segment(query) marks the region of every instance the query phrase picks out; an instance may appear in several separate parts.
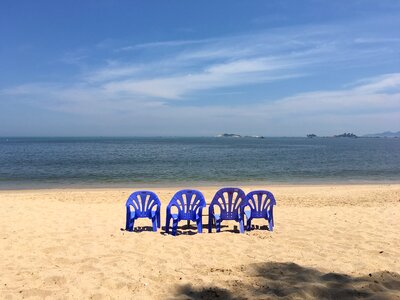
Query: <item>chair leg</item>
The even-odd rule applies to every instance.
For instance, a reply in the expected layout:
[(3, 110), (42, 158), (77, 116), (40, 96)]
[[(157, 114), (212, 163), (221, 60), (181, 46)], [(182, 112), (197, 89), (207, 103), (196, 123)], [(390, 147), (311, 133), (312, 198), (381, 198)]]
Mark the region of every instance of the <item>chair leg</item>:
[(127, 208), (126, 219), (126, 225), (125, 230), (128, 231), (132, 231), (131, 216), (130, 212)]
[(244, 220), (242, 219), (240, 220), (239, 221), (240, 233), (244, 233), (245, 229), (244, 231)]
[(176, 236), (177, 232), (178, 222), (179, 221), (174, 219), (173, 221), (172, 230), (172, 235), (175, 236)]
[(269, 231), (273, 231), (274, 224), (273, 223), (273, 219), (272, 219), (268, 221), (269, 225), (268, 224), (269, 229), (268, 227)]
[(251, 229), (251, 219), (248, 219), (247, 222), (247, 230), (250, 231)]
[(221, 219), (217, 220), (215, 220), (216, 232), (220, 232), (221, 230)]
[(208, 232), (210, 233), (212, 232), (213, 218), (211, 214), (209, 214), (208, 221)]
[(170, 222), (171, 220), (171, 216), (167, 215), (166, 221), (166, 225), (165, 229), (166, 233), (169, 233)]
[(126, 226), (125, 230), (128, 231), (133, 231), (133, 225), (131, 221), (129, 221), (126, 225)]
[(155, 216), (152, 218), (152, 222), (153, 232), (156, 232), (157, 230), (157, 216)]
[(201, 219), (197, 221), (197, 227), (199, 235), (201, 232), (202, 234), (202, 220)]
[(271, 210), (269, 214), (270, 218), (269, 219), (271, 220), (272, 228), (274, 227), (274, 222), (273, 211), (273, 207), (272, 205)]
[(131, 221), (127, 221), (126, 224), (125, 230), (128, 231), (132, 231), (133, 227), (132, 229), (132, 222)]
[(133, 219), (132, 218), (131, 223), (130, 231), (134, 231), (134, 225), (135, 219)]
[(161, 228), (161, 219), (160, 212), (158, 209), (157, 214), (157, 227), (160, 228)]

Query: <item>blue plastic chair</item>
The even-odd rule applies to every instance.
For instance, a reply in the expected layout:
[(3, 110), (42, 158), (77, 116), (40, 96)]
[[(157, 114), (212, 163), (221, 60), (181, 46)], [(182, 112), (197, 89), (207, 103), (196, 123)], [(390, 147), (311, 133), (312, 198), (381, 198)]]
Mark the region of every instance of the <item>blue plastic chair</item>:
[(152, 220), (153, 231), (157, 231), (157, 227), (160, 228), (160, 212), (161, 204), (159, 199), (157, 195), (150, 191), (137, 191), (132, 193), (126, 202), (126, 231), (133, 231), (134, 227), (134, 223), (136, 219), (141, 218), (148, 218)]
[[(206, 205), (206, 203), (203, 195), (200, 191), (196, 190), (181, 190), (176, 193), (171, 200), (167, 207), (166, 212), (166, 232), (169, 233), (170, 221), (173, 220), (172, 229), (172, 235), (176, 236), (179, 221), (183, 220), (187, 220), (189, 225), (191, 220), (197, 223), (198, 233), (202, 233), (202, 210)], [(172, 213), (171, 210), (176, 207), (178, 213)]]
[[(208, 230), (211, 234), (212, 230), (212, 227), (215, 223), (216, 231), (220, 233), (221, 227), (221, 222), (224, 220), (233, 220), (239, 222), (240, 228), (240, 232), (244, 234), (244, 222), (241, 210), (246, 204), (246, 196), (243, 190), (236, 188), (223, 188), (217, 191), (209, 207), (209, 215)], [(215, 209), (217, 205), (219, 208), (219, 212)]]
[(251, 192), (247, 194), (246, 198), (247, 204), (250, 208), (250, 212), (243, 210), (243, 214), (246, 214), (247, 218), (247, 230), (251, 230), (251, 223), (252, 219), (266, 219), (268, 222), (268, 230), (273, 231), (274, 224), (273, 211), (273, 207), (276, 203), (275, 199), (272, 193), (268, 191), (262, 190), (257, 190)]

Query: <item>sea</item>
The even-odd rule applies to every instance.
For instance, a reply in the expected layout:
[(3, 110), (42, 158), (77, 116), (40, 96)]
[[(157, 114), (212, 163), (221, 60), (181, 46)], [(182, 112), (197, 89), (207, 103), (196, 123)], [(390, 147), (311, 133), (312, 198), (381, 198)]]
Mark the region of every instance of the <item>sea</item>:
[(370, 183), (400, 183), (400, 139), (396, 138), (263, 138), (185, 137), (69, 137), (36, 138), (3, 137), (0, 141), (0, 189), (17, 189), (79, 187), (125, 187), (174, 185), (179, 186), (267, 184)]

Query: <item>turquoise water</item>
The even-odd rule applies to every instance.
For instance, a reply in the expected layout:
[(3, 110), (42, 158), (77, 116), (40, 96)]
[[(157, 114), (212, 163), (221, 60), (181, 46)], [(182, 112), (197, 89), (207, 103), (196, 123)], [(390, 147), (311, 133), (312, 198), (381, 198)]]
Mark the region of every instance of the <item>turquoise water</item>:
[(77, 186), (121, 186), (163, 184), (208, 184), (230, 182), (239, 184), (254, 183), (307, 183), (340, 182), (379, 182), (400, 181), (400, 139), (346, 138), (268, 138), (264, 139), (240, 138), (0, 138), (0, 188), (20, 188), (36, 186), (48, 187)]

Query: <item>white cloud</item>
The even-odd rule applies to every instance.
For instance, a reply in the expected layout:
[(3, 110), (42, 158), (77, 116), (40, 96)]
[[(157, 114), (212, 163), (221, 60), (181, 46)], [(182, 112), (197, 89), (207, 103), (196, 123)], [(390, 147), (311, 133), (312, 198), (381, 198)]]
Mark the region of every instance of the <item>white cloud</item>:
[[(312, 67), (345, 68), (349, 65), (373, 63), (386, 58), (380, 48), (353, 48), (354, 44), (367, 42), (342, 29), (322, 27), (317, 28), (284, 29), (230, 37), (199, 40), (168, 41), (139, 44), (118, 50), (118, 59), (108, 57), (104, 66), (85, 65), (84, 71), (61, 83), (56, 82), (30, 83), (0, 90), (1, 100), (6, 101), (19, 101), (45, 110), (59, 111), (91, 118), (93, 124), (109, 123), (112, 128), (123, 128), (121, 121), (144, 134), (170, 134), (177, 133), (210, 134), (223, 131), (234, 131), (251, 134), (290, 135), (307, 132), (315, 128), (325, 131), (358, 122), (355, 126), (361, 131), (371, 127), (396, 130), (396, 126), (400, 127), (400, 73), (388, 74), (356, 82), (342, 89), (303, 92), (273, 100), (256, 99), (256, 103), (249, 105), (245, 99), (234, 105), (230, 103), (192, 106), (190, 99), (201, 91), (208, 91), (208, 97), (221, 93), (218, 89), (223, 88), (228, 95), (232, 86), (237, 91), (240, 86), (244, 92), (249, 84), (271, 83), (305, 75), (313, 71)], [(90, 51), (84, 50), (69, 56), (68, 62), (81, 62)], [(134, 49), (141, 52), (140, 60), (128, 51)], [(153, 55), (159, 50), (161, 55)]]
[(117, 49), (115, 49), (116, 52), (129, 51), (136, 50), (153, 48), (166, 47), (176, 47), (189, 45), (206, 43), (215, 40), (213, 39), (202, 39), (200, 40), (173, 40), (165, 41), (153, 42), (138, 44), (127, 46), (121, 47)]
[(60, 86), (36, 85), (27, 85), (18, 87), (14, 89), (2, 91), (3, 95), (29, 95), (31, 100), (37, 99), (37, 105), (42, 105), (47, 109), (66, 112), (88, 116), (105, 116), (107, 122), (113, 126), (123, 122), (140, 130), (140, 134), (184, 134), (190, 130), (196, 134), (212, 134), (223, 131), (234, 131), (251, 134), (282, 135), (304, 134), (308, 132), (316, 132), (320, 134), (334, 134), (340, 129), (354, 131), (359, 134), (387, 129), (396, 130), (400, 127), (400, 89), (393, 93), (392, 88), (398, 89), (400, 85), (400, 73), (395, 73), (364, 80), (359, 84), (349, 88), (338, 90), (303, 93), (271, 101), (271, 100), (249, 106), (244, 104), (226, 106), (218, 105), (198, 107), (188, 106), (175, 106), (159, 100), (122, 95), (117, 92), (104, 89), (91, 89), (76, 87), (65, 88)]
[(248, 84), (252, 83), (273, 81), (286, 79), (301, 75), (295, 72), (290, 73), (282, 72), (284, 70), (293, 69), (296, 63), (288, 61), (285, 63), (283, 58), (255, 58), (211, 65), (203, 71), (191, 74), (156, 78), (143, 80), (135, 79), (105, 83), (104, 87), (107, 91), (115, 93), (129, 93), (142, 95), (152, 97), (158, 97), (168, 99), (180, 99), (185, 95), (189, 94), (195, 91)]
[(356, 43), (361, 44), (368, 44), (385, 43), (400, 43), (400, 38), (390, 38), (372, 37), (368, 37), (366, 38), (357, 38), (353, 41)]
[(357, 88), (357, 91), (364, 92), (378, 92), (393, 91), (397, 90), (397, 92), (400, 92), (400, 73), (396, 73), (394, 74), (387, 74), (371, 80), (364, 80), (365, 84), (361, 85)]
[(84, 78), (89, 82), (101, 82), (118, 79), (128, 77), (137, 74), (142, 69), (138, 66), (109, 66), (92, 71), (85, 75)]

